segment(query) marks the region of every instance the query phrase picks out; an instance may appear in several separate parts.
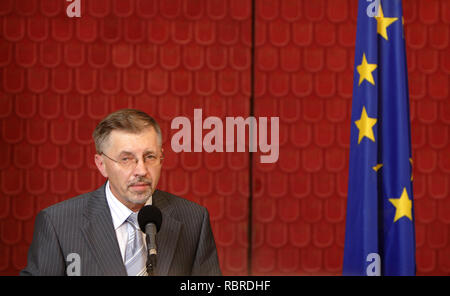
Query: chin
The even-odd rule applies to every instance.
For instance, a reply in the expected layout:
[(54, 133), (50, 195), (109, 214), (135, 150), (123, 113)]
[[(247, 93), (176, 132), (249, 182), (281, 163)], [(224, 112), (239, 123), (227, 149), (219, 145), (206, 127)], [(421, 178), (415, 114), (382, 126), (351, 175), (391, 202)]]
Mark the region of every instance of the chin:
[(142, 204), (146, 203), (148, 199), (149, 199), (151, 195), (151, 190), (150, 192), (146, 192), (138, 195), (133, 196), (130, 200), (132, 203), (137, 204)]

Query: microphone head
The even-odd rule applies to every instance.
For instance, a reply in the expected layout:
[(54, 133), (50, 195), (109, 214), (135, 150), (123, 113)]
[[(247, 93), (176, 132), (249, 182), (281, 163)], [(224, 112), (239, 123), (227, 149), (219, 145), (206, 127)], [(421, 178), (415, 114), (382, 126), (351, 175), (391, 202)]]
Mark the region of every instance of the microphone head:
[(160, 229), (162, 222), (162, 214), (160, 210), (155, 206), (151, 205), (147, 205), (142, 208), (139, 212), (137, 218), (140, 229), (145, 233), (145, 226), (149, 223), (154, 223), (158, 232)]

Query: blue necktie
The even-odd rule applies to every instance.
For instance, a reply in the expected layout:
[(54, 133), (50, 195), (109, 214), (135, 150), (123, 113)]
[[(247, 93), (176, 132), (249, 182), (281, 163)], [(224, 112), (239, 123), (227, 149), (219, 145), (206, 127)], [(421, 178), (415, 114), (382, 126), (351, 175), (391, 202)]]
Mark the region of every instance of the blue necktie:
[(132, 213), (127, 219), (128, 240), (125, 252), (125, 256), (124, 260), (126, 269), (129, 276), (147, 276), (146, 267), (146, 252), (145, 247), (142, 236), (142, 233), (139, 228), (137, 221), (137, 213)]

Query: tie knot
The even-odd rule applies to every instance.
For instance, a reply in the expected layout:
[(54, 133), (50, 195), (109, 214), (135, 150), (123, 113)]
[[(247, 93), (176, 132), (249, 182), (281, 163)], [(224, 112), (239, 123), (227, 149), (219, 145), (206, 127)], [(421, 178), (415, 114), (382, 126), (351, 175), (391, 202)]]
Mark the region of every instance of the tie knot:
[(131, 224), (137, 228), (140, 228), (138, 227), (137, 218), (137, 213), (134, 212), (130, 214), (127, 219), (127, 222), (131, 223)]

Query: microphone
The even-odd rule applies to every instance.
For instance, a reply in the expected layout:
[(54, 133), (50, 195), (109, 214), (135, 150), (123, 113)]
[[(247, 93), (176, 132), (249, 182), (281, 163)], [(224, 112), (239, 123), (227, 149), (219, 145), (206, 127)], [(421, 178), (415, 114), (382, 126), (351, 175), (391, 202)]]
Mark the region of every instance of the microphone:
[(153, 275), (154, 269), (156, 265), (156, 257), (157, 253), (156, 240), (156, 234), (160, 229), (162, 222), (162, 215), (160, 210), (155, 206), (151, 205), (147, 205), (142, 208), (139, 212), (137, 218), (140, 229), (146, 234), (146, 238), (147, 248), (148, 253), (146, 265), (148, 275)]

